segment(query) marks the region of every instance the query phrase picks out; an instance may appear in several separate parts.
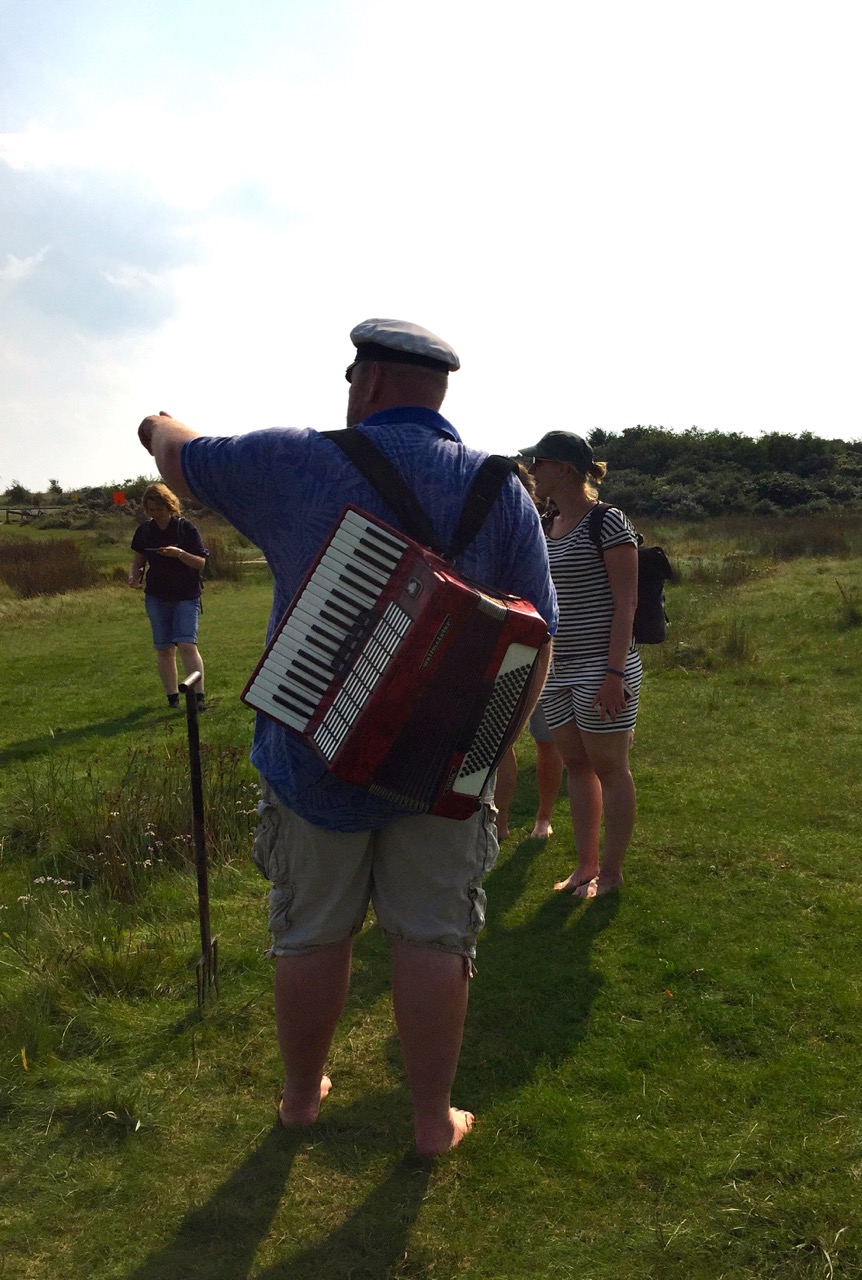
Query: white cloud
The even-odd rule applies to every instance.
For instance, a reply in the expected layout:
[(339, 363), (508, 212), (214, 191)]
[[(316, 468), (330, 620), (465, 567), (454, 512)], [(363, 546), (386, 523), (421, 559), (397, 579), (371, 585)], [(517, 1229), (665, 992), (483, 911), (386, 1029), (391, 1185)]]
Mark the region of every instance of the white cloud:
[(11, 253), (7, 253), (5, 266), (0, 267), (0, 282), (5, 281), (11, 282), (25, 280), (36, 272), (48, 252), (48, 247), (46, 246), (34, 254), (22, 259)]
[(66, 26), (59, 95), (29, 102), (30, 118), (0, 137), (0, 176), (6, 208), (0, 277), (13, 296), (2, 419), (30, 440), (50, 438), (95, 480), (140, 470), (132, 428), (142, 413), (165, 407), (205, 429), (231, 430), (275, 423), (332, 426), (342, 419), (349, 327), (367, 314), (405, 315), (443, 333), (463, 356), (447, 407), (469, 440), (512, 449), (539, 424), (618, 430), (637, 423), (862, 436), (854, 369), (859, 345), (860, 203), (851, 157), (862, 95), (854, 56), (862, 16), (852, 4), (729, 0), (719, 8), (675, 0), (607, 5), (540, 0), (528, 7), (463, 0), (438, 0), (433, 12), (392, 0), (298, 8), (255, 0), (241, 23), (227, 5), (157, 4), (151, 21), (99, 6), (104, 70), (98, 74), (86, 27)]
[(20, 132), (0, 134), (0, 159), (17, 172), (36, 171), (60, 167), (67, 168), (91, 167), (97, 159), (106, 159), (104, 148), (97, 133), (91, 130), (60, 130), (32, 124)]

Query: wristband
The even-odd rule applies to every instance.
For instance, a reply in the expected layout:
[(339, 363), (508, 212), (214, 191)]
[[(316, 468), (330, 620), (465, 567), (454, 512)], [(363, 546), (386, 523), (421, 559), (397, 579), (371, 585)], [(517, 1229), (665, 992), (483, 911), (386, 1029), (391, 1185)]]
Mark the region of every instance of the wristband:
[(607, 667), (606, 670), (607, 674), (612, 674), (621, 678), (625, 678), (625, 672), (611, 667)]

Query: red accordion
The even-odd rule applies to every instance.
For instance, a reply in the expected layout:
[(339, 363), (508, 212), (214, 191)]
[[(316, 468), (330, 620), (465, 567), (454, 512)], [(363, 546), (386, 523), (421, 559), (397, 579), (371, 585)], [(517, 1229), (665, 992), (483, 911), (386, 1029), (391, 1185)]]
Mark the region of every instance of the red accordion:
[(284, 615), (241, 697), (247, 704), (301, 735), (318, 753), (335, 776), (412, 811), (466, 819), (485, 797), (497, 766), (521, 724), (535, 663), (548, 635), (545, 622), (529, 603), (459, 579), (447, 562), (407, 536), (355, 507), (347, 507)]

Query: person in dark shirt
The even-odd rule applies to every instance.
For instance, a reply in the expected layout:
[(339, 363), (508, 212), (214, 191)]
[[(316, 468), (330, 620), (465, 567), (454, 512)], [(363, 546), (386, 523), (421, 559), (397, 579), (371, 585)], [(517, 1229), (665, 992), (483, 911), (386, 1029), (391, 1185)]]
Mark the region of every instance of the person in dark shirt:
[(201, 576), (208, 554), (197, 527), (181, 516), (179, 499), (166, 485), (156, 483), (144, 490), (142, 505), (149, 519), (136, 529), (131, 545), (134, 555), (128, 578), (128, 585), (134, 589), (144, 588), (146, 610), (151, 624), (160, 677), (170, 707), (179, 707), (178, 675), (176, 657), (178, 649), (187, 676), (196, 670), (201, 672), (201, 681), (196, 692), (198, 711), (205, 708), (203, 662), (197, 646), (198, 623), (201, 609)]

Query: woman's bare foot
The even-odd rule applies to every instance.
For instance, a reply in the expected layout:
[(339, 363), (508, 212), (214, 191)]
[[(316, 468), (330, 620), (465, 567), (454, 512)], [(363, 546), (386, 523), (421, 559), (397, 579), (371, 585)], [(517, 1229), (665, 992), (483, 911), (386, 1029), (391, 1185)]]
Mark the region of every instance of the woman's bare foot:
[(538, 839), (548, 839), (553, 833), (553, 829), (549, 820), (537, 818), (533, 829), (531, 833), (531, 838)]
[(415, 1124), (416, 1148), (418, 1154), (425, 1157), (433, 1157), (441, 1155), (458, 1145), (472, 1128), (474, 1121), (473, 1113), (450, 1106), (447, 1119), (438, 1124), (431, 1123)]
[(573, 895), (578, 898), (591, 898), (595, 896), (597, 891), (598, 873), (582, 872), (577, 868), (570, 876), (554, 885), (554, 891), (560, 891), (571, 890)]
[(622, 886), (623, 882), (623, 877), (621, 873), (614, 877), (606, 879), (600, 875), (598, 881), (595, 896), (599, 896), (612, 891)]
[(321, 1103), (331, 1089), (332, 1083), (328, 1075), (323, 1075), (320, 1082), (319, 1094), (315, 1097), (301, 1097), (297, 1096), (288, 1101), (284, 1091), (279, 1101), (278, 1110), (279, 1121), (286, 1128), (311, 1125), (317, 1120)]

